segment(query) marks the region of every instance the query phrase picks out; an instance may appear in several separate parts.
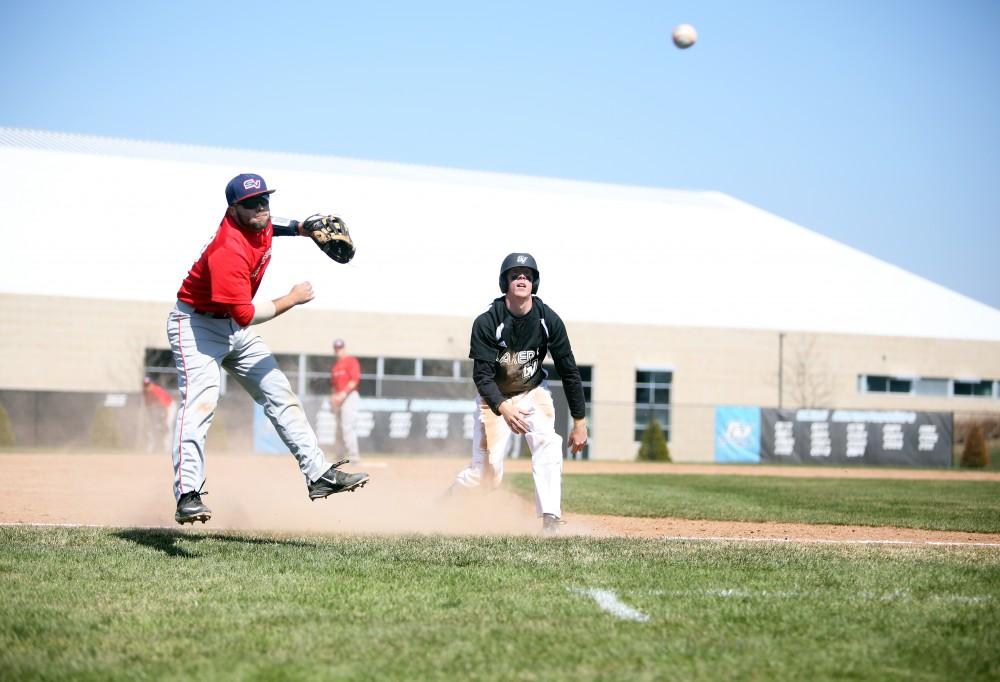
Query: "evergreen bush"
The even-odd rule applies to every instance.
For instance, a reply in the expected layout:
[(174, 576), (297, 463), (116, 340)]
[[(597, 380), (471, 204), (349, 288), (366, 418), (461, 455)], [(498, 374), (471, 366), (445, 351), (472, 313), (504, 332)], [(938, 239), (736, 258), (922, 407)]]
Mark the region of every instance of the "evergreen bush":
[(653, 418), (644, 431), (637, 459), (640, 461), (663, 461), (670, 462), (671, 460), (667, 443), (665, 439), (664, 434), (657, 420)]
[(966, 440), (961, 462), (961, 466), (969, 468), (986, 468), (989, 464), (989, 455), (987, 450), (982, 428), (979, 424), (975, 424), (970, 430)]

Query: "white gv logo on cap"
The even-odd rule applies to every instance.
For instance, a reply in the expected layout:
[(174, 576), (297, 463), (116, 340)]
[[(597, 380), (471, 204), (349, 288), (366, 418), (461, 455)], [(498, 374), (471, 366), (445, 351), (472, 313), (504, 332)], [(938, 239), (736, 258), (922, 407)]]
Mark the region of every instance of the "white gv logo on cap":
[(517, 257), (517, 262), (521, 264), (522, 264), (526, 263), (527, 259), (527, 257), (522, 255)]
[(243, 184), (244, 190), (255, 189), (260, 189), (260, 179), (250, 179), (244, 180)]

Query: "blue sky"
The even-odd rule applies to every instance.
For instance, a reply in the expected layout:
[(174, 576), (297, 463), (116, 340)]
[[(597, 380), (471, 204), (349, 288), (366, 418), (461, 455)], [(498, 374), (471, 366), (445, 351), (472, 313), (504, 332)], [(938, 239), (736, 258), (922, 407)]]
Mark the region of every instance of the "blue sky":
[[(435, 2), (165, 2), (7, 0), (0, 11), (0, 125), (153, 140), (307, 153), (659, 187), (722, 191), (1000, 309), (1000, 3), (987, 1), (811, 0), (807, 2)], [(683, 21), (697, 26), (700, 42), (685, 52), (671, 46), (670, 30)]]

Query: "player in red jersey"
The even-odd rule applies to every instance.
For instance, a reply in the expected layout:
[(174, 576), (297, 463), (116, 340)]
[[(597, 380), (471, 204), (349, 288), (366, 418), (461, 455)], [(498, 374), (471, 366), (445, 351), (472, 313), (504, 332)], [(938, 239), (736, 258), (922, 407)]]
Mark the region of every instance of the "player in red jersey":
[(345, 462), (330, 464), (321, 449), (299, 401), (269, 348), (250, 328), (313, 299), (313, 288), (307, 281), (294, 285), (288, 294), (273, 300), (255, 304), (253, 300), (270, 260), (272, 237), (300, 235), (297, 224), (280, 227), (271, 222), (269, 198), (272, 192), (259, 174), (242, 174), (233, 178), (226, 187), (227, 210), (215, 236), (186, 276), (177, 294), (178, 302), (168, 316), (168, 336), (178, 374), (178, 387), (181, 399), (176, 419), (172, 449), (177, 523), (207, 521), (212, 515), (201, 499), (205, 476), (204, 444), (219, 399), (222, 369), (228, 372), (264, 410), (283, 442), (297, 459), (311, 499), (324, 498), (333, 493), (357, 489), (369, 481), (368, 473), (346, 473), (336, 468)]
[(336, 418), (337, 426), (336, 445), (353, 464), (360, 461), (358, 439), (355, 428), (355, 421), (360, 400), (358, 389), (360, 382), (360, 364), (357, 358), (347, 353), (345, 341), (339, 338), (334, 341), (335, 360), (331, 368), (331, 409)]

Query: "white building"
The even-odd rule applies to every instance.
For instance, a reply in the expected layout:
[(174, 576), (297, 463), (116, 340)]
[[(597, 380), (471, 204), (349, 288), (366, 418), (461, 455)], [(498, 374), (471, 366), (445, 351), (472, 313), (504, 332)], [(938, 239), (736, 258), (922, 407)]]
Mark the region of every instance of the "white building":
[(353, 353), (370, 358), (379, 382), (393, 380), (384, 368), (409, 364), (406, 374), (449, 374), (463, 384), (470, 322), (496, 295), (499, 263), (508, 252), (526, 250), (535, 255), (541, 270), (540, 296), (566, 320), (578, 363), (589, 369), (593, 458), (632, 458), (636, 435), (651, 412), (667, 422), (675, 460), (711, 460), (715, 405), (799, 406), (1000, 412), (1000, 311), (723, 194), (652, 189), (289, 154), (189, 146), (0, 128), (0, 176), (8, 202), (3, 228), (6, 257), (0, 280), (0, 398), (4, 392), (131, 392), (139, 383), (153, 351), (166, 348), (165, 319), (182, 278), (215, 231), (225, 209), (223, 188), (237, 172), (258, 172), (273, 189), (272, 214), (300, 218), (319, 211), (343, 215), (359, 248), (350, 266), (336, 266), (304, 239), (275, 239), (273, 259), (258, 297), (277, 298), (298, 281), (311, 280), (317, 299), (259, 328), (275, 353), (300, 358), (299, 387), (317, 385), (334, 336), (345, 337)]

